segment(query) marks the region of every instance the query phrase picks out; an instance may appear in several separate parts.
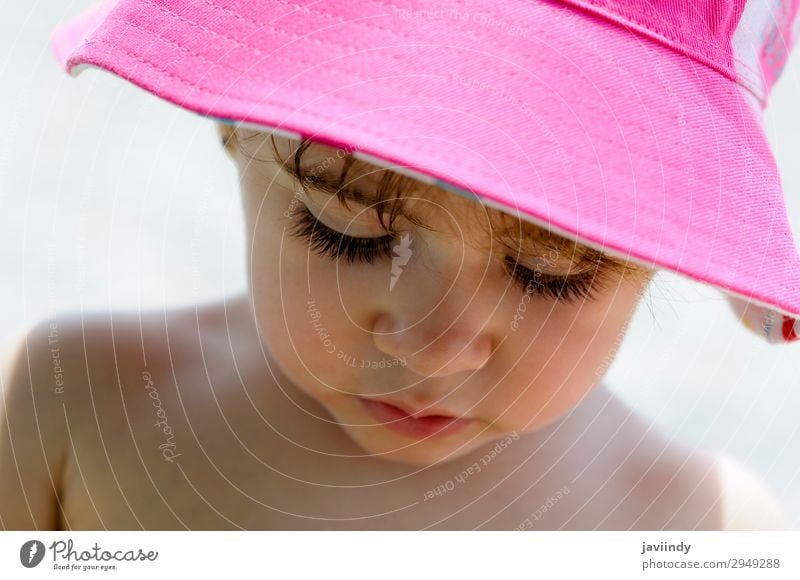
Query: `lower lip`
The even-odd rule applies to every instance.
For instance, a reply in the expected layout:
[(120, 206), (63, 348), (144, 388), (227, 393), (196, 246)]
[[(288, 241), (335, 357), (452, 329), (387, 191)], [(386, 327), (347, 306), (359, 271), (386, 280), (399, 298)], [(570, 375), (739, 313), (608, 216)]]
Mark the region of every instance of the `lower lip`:
[(380, 402), (358, 397), (367, 410), (383, 427), (405, 436), (419, 439), (423, 438), (440, 437), (451, 435), (467, 427), (473, 421), (469, 419), (463, 419), (434, 415), (417, 418), (412, 417), (397, 407)]

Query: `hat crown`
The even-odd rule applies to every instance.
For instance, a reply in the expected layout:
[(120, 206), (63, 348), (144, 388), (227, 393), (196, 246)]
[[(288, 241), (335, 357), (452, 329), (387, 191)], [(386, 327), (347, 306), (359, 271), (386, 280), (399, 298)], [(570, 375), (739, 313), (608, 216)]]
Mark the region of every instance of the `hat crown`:
[(619, 24), (650, 37), (718, 70), (746, 88), (758, 98), (762, 107), (766, 106), (771, 89), (777, 81), (800, 32), (800, 0), (562, 0), (567, 3), (613, 20)]

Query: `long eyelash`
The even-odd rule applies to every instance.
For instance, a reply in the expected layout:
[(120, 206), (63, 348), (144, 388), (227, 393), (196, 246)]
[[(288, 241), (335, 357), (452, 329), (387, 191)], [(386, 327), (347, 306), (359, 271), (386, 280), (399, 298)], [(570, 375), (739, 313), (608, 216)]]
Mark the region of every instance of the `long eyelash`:
[[(302, 202), (293, 214), (295, 220), (290, 229), (290, 234), (301, 239), (307, 240), (312, 251), (328, 257), (333, 260), (344, 258), (350, 263), (358, 261), (371, 264), (377, 259), (383, 257), (390, 258), (394, 256), (392, 248), (396, 241), (393, 235), (387, 235), (375, 238), (364, 238), (348, 236), (330, 228), (318, 220)], [(567, 277), (556, 277), (543, 274), (520, 265), (513, 258), (507, 257), (505, 261), (511, 276), (526, 292), (568, 304), (585, 299), (595, 299), (598, 285), (602, 282), (602, 276), (589, 274)]]
[(389, 235), (373, 238), (367, 238), (355, 237), (344, 234), (330, 228), (318, 220), (314, 215), (302, 202), (293, 214), (295, 220), (290, 229), (290, 234), (296, 237), (307, 240), (312, 251), (335, 260), (342, 258), (346, 259), (348, 263), (361, 262), (372, 264), (376, 259), (383, 257), (391, 258), (393, 254), (392, 246), (395, 242), (394, 236)]
[(506, 257), (505, 262), (511, 275), (522, 287), (525, 292), (537, 295), (541, 295), (554, 300), (568, 304), (587, 299), (591, 300), (596, 298), (597, 287), (602, 280), (600, 273), (594, 276), (589, 273), (581, 275), (566, 277), (555, 277), (540, 273), (520, 265), (512, 258)]

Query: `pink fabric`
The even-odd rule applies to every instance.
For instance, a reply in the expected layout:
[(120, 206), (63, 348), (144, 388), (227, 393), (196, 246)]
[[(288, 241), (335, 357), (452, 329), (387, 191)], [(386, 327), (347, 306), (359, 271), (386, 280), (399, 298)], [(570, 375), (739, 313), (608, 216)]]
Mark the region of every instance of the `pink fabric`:
[(116, 5), (116, 0), (107, 0), (97, 4), (88, 10), (78, 18), (61, 26), (57, 33), (53, 34), (51, 44), (56, 57), (60, 64), (64, 66), (71, 55), (72, 51), (83, 43), (92, 32), (102, 25), (109, 12)]
[(571, 3), (605, 16), (651, 37), (715, 68), (732, 79), (737, 79), (731, 40), (743, 11), (746, 0), (696, 0), (686, 1), (664, 0), (635, 1), (625, 0), (567, 0)]
[(571, 4), (602, 16), (642, 34), (710, 66), (749, 89), (765, 108), (772, 87), (778, 79), (791, 49), (796, 43), (798, 7), (800, 0), (649, 0), (643, 1), (621, 0), (565, 0)]
[[(109, 70), (169, 101), (203, 115), (287, 130), (336, 146), (349, 147), (433, 177), (462, 190), (602, 250), (666, 268), (717, 287), (737, 297), (796, 316), (800, 315), (800, 258), (787, 216), (778, 173), (756, 111), (742, 95), (732, 39), (737, 32), (744, 2), (684, 2), (481, 0), (466, 5), (458, 1), (339, 2), (219, 0), (121, 0), (99, 25), (93, 17), (55, 32), (54, 48), (66, 71), (86, 64)], [(636, 19), (636, 27), (621, 24)]]

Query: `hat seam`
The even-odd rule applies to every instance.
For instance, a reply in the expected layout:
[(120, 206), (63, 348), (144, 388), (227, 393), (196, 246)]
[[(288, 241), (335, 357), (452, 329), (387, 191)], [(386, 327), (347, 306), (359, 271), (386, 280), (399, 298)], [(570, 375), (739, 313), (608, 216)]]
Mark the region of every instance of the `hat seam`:
[[(229, 41), (240, 47), (245, 48), (265, 57), (273, 56), (274, 52), (268, 53), (258, 47), (234, 38), (222, 32), (210, 28), (198, 22), (192, 20), (157, 3), (153, 0), (143, 0), (148, 4), (172, 18), (176, 18), (184, 22), (188, 25)], [(296, 41), (311, 42), (324, 47), (349, 49), (354, 54), (359, 51), (356, 46), (344, 43), (336, 43), (309, 36), (286, 31), (276, 27), (271, 23), (263, 23), (238, 15), (244, 21), (257, 26), (259, 30), (267, 29), (272, 32), (276, 32), (291, 38)], [(397, 36), (397, 34), (389, 29), (385, 29), (378, 27), (371, 27), (357, 21), (348, 21), (348, 24), (356, 24), (374, 32), (390, 32)], [(159, 34), (124, 19), (115, 19), (116, 22), (129, 23), (151, 34)], [(401, 57), (390, 54), (389, 57), (393, 60), (401, 62)], [(215, 4), (210, 3), (226, 13), (230, 11)], [(175, 43), (172, 39), (159, 35), (166, 40)], [(290, 6), (298, 6), (287, 2), (282, 2)], [(414, 40), (409, 37), (403, 36), (407, 40)], [(188, 48), (178, 44), (189, 52)], [(210, 0), (203, 0), (208, 4)], [(193, 56), (197, 54), (190, 51)]]
[[(264, 82), (264, 78), (253, 74), (248, 71), (243, 71), (230, 65), (209, 59), (199, 55), (177, 41), (158, 32), (144, 27), (128, 20), (109, 18), (111, 21), (135, 28), (164, 41), (193, 58), (198, 58), (203, 62), (214, 67), (226, 68), (241, 76), (244, 76), (255, 82)], [(268, 54), (261, 50), (248, 44), (239, 42), (202, 25), (196, 24), (199, 28), (210, 33), (215, 36), (221, 36), (234, 42), (244, 48), (251, 48), (257, 53), (267, 57), (273, 56), (273, 54)], [(360, 81), (368, 80), (349, 69), (342, 68), (328, 64), (330, 60), (325, 63), (332, 70)], [(319, 66), (319, 64), (309, 60), (282, 55), (281, 58), (293, 63), (312, 66)], [(443, 71), (431, 72), (431, 76), (440, 76), (444, 79), (460, 82), (464, 77), (447, 74)], [(445, 103), (441, 102), (436, 95), (427, 91), (421, 90), (419, 92), (424, 95), (431, 101), (442, 107), (446, 107)], [(630, 125), (627, 127), (638, 133), (644, 134), (650, 131), (646, 126)], [(608, 110), (593, 107), (591, 101), (584, 101), (588, 108), (600, 113), (604, 113)], [(579, 77), (567, 69), (562, 69), (562, 73), (566, 76), (574, 78)], [(611, 139), (604, 139), (599, 136), (593, 136), (593, 139), (610, 143)], [(615, 60), (612, 64), (629, 72)], [(333, 48), (338, 48), (337, 44), (331, 43), (323, 43)], [(663, 162), (668, 166), (676, 168), (680, 165)], [(663, 119), (672, 119), (672, 115), (661, 115)], [(184, 19), (190, 26), (196, 23)], [(396, 88), (403, 89), (403, 84), (399, 83)], [(276, 32), (283, 33), (281, 30), (271, 29)], [(296, 36), (290, 33), (286, 33), (287, 36)], [(398, 60), (400, 59), (394, 55), (389, 55)], [(91, 41), (86, 44), (95, 43), (97, 41)], [(508, 94), (516, 98), (512, 92)], [(591, 84), (596, 87), (593, 81)], [(654, 160), (656, 158), (648, 157)]]
[[(275, 33), (297, 40), (310, 41), (320, 46), (336, 49), (345, 48), (352, 54), (359, 52), (355, 46), (341, 42), (335, 43), (293, 33), (274, 26), (273, 22), (265, 23), (236, 13), (209, 0), (202, 0), (208, 5), (232, 17), (252, 25), (260, 30), (265, 28)], [(256, 46), (239, 40), (192, 20), (157, 3), (153, 0), (145, 0), (152, 7), (193, 27), (225, 39), (240, 47), (251, 50), (265, 57), (271, 57), (274, 53), (267, 53)], [(346, 20), (324, 11), (318, 11), (283, 0), (276, 0), (287, 6), (330, 18), (346, 24), (359, 26), (374, 32), (388, 33), (396, 38), (411, 41), (417, 40), (405, 34), (401, 35), (391, 29), (378, 26), (372, 26), (356, 20)], [(766, 104), (763, 96), (751, 84), (753, 80), (738, 76), (734, 70), (733, 78), (726, 74), (722, 74), (726, 79), (742, 86), (756, 97), (762, 105)], [(188, 49), (157, 32), (141, 27), (128, 20), (116, 19), (117, 22), (127, 23), (174, 44), (194, 56), (199, 56)], [(674, 47), (670, 47), (671, 52), (680, 54), (721, 74), (720, 70), (706, 62)], [(611, 21), (618, 28), (623, 28), (613, 18), (597, 13), (590, 8), (586, 8), (590, 12)], [(389, 52), (386, 56), (397, 62), (402, 62), (402, 58)], [(395, 6), (376, 0), (369, 0), (379, 6), (384, 7)], [(640, 31), (639, 36), (651, 42), (653, 38)], [(469, 29), (465, 29), (471, 32), (476, 39), (487, 39), (486, 35), (476, 35)], [(524, 64), (513, 62), (517, 66), (524, 69)], [(295, 60), (305, 64), (315, 64), (307, 61)], [(742, 61), (742, 66), (749, 70), (748, 65)], [(620, 68), (619, 62), (615, 60), (613, 64)], [(673, 38), (664, 38), (678, 44)], [(646, 27), (637, 21), (633, 21), (640, 26)], [(240, 73), (236, 68), (228, 67)], [(206, 59), (210, 64), (214, 62)], [(577, 6), (584, 7), (582, 3)]]
[[(222, 33), (190, 20), (183, 16), (154, 3), (153, 0), (145, 0), (150, 4), (169, 15), (177, 17), (189, 25), (210, 33), (215, 36), (219, 36), (228, 40), (239, 46), (252, 50), (258, 54), (268, 57), (274, 56), (274, 52), (269, 54), (255, 46), (237, 40)], [(262, 81), (261, 77), (255, 77), (247, 73), (229, 65), (224, 65), (201, 56), (184, 46), (170, 38), (149, 29), (147, 29), (129, 21), (120, 19), (115, 21), (132, 25), (144, 31), (148, 34), (153, 34), (189, 54), (194, 57), (200, 58), (205, 62), (211, 65), (218, 66), (225, 66), (231, 70), (255, 80)], [(294, 33), (287, 32), (270, 24), (263, 24), (253, 19), (241, 16), (241, 19), (256, 25), (262, 28), (266, 27), (273, 32), (299, 40), (305, 41), (309, 37), (302, 37)], [(353, 49), (352, 45), (322, 41), (318, 39), (310, 39), (317, 44), (333, 48), (340, 48)], [(370, 30), (378, 30), (382, 32), (389, 32), (396, 35), (393, 31), (379, 27), (372, 27), (356, 21), (347, 21), (348, 24), (354, 24), (365, 27)], [(346, 69), (331, 66), (332, 69), (356, 78), (360, 80), (365, 78)], [(294, 63), (316, 66), (313, 62), (281, 56), (286, 60), (289, 60)], [(207, 3), (214, 6), (227, 13), (231, 12), (226, 9), (215, 4), (209, 0), (202, 0)], [(627, 68), (621, 65), (615, 60), (609, 63), (628, 72)], [(389, 52), (388, 56), (396, 61), (401, 61), (401, 58)], [(575, 77), (568, 69), (561, 69), (565, 75)], [(632, 127), (639, 132), (646, 132), (645, 128), (637, 126)], [(284, 0), (278, 0), (289, 6), (298, 6)], [(521, 63), (512, 63), (526, 71), (525, 67)], [(439, 102), (429, 93), (425, 93), (430, 99)], [(416, 40), (404, 35), (402, 38), (409, 40)], [(332, 16), (327, 13), (318, 12), (326, 16)], [(378, 2), (379, 5), (386, 6), (384, 3)], [(692, 61), (699, 62), (695, 59), (690, 57)], [(309, 10), (316, 14), (316, 11)], [(675, 164), (670, 166), (677, 167)], [(442, 73), (441, 69), (437, 69)], [(344, 20), (339, 18), (340, 21)]]
[[(717, 61), (711, 61), (690, 53), (686, 47), (660, 27), (651, 28), (632, 16), (625, 14), (635, 24), (644, 29), (637, 31), (640, 37), (653, 41), (657, 35), (673, 44), (667, 44), (671, 50), (704, 65), (721, 74), (729, 80), (743, 86), (750, 91), (762, 102), (764, 98), (756, 88), (759, 82), (758, 72), (750, 68), (748, 64), (734, 55), (733, 60), (749, 73), (750, 78), (741, 77), (741, 68), (726, 66), (718, 64), (724, 54), (716, 45), (703, 41), (699, 41), (714, 51)], [(285, 31), (274, 26), (273, 22), (262, 22), (237, 13), (210, 0), (202, 0), (207, 5), (229, 16), (252, 25), (260, 29), (267, 28), (298, 40), (311, 41), (322, 46), (339, 47), (355, 49), (353, 45), (329, 42)], [(395, 38), (409, 40), (415, 39), (390, 28), (369, 25), (357, 20), (346, 20), (331, 13), (283, 0), (275, 0), (288, 7), (298, 8), (303, 11), (333, 19), (338, 22), (362, 27), (373, 32), (387, 33)], [(189, 24), (264, 55), (269, 56), (257, 47), (241, 41), (205, 26), (150, 0), (144, 0), (150, 5)], [(579, 0), (574, 0), (577, 6), (585, 9), (594, 15), (601, 17), (618, 28), (624, 28), (619, 22), (594, 5), (588, 6)], [(456, 27), (460, 30), (466, 31), (478, 40), (494, 39), (492, 35), (475, 34), (475, 29)], [(373, 4), (390, 10), (398, 6), (377, 0), (368, 0)], [(401, 61), (400, 57), (389, 53), (392, 60)], [(644, 31), (649, 31), (656, 34), (648, 34)]]
[[(261, 83), (270, 83), (264, 77), (255, 75), (247, 71), (243, 71), (228, 64), (213, 61), (194, 52), (187, 47), (172, 39), (150, 29), (141, 26), (128, 20), (109, 18), (115, 22), (136, 28), (147, 34), (162, 40), (193, 58), (197, 58), (211, 67), (225, 68), (254, 82)], [(331, 65), (326, 63), (329, 69), (353, 78), (359, 81), (370, 80), (351, 70)], [(663, 158), (657, 158), (639, 153), (639, 156), (675, 169), (681, 169), (682, 165), (670, 162)], [(308, 61), (283, 54), (281, 59), (297, 64), (319, 66), (312, 61)], [(440, 106), (445, 106), (436, 96), (427, 92), (423, 92), (429, 99)], [(593, 135), (591, 140), (609, 143), (613, 143), (613, 139), (607, 139), (597, 135)], [(647, 133), (647, 128), (636, 125), (626, 126), (640, 133)], [(342, 101), (345, 100), (333, 93), (326, 93), (327, 97)], [(294, 86), (306, 92), (312, 92), (313, 89), (295, 84)], [(214, 35), (225, 36), (218, 33), (201, 25), (198, 26)], [(569, 71), (562, 69), (563, 75), (575, 77), (575, 75)], [(90, 39), (84, 44), (97, 44), (101, 41)], [(694, 177), (710, 186), (715, 186), (716, 184)], [(173, 75), (186, 84), (192, 84), (186, 79)], [(356, 102), (365, 104), (355, 99), (347, 98), (348, 102)], [(268, 56), (274, 56), (263, 51), (256, 50), (261, 54)], [(170, 74), (164, 68), (156, 67), (165, 74)], [(140, 56), (126, 51), (131, 57), (136, 58)], [(477, 168), (466, 166), (468, 170), (475, 172)], [(211, 90), (206, 90), (210, 94), (220, 94)], [(245, 99), (251, 103), (259, 102), (251, 99)], [(663, 120), (673, 116), (662, 115)], [(597, 113), (603, 113), (601, 109), (594, 109)], [(197, 24), (187, 20), (187, 24), (192, 25)], [(335, 48), (337, 45), (330, 43), (325, 43)], [(245, 43), (239, 45), (249, 48)], [(402, 84), (395, 88), (402, 89)], [(588, 107), (593, 108), (590, 102)], [(397, 114), (407, 118), (401, 113)], [(148, 64), (154, 64), (148, 60)], [(120, 49), (119, 45), (114, 45)], [(444, 78), (450, 78), (443, 75)]]
[[(209, 0), (201, 0), (208, 5), (232, 17), (257, 27), (258, 30), (266, 29), (294, 39), (305, 42), (310, 41), (321, 46), (335, 48), (344, 48), (349, 49), (353, 55), (362, 51), (359, 47), (350, 44), (322, 40), (305, 35), (286, 31), (275, 26), (273, 22), (265, 23), (234, 12)], [(371, 32), (386, 34), (398, 40), (410, 41), (420, 45), (419, 39), (386, 27), (375, 25), (371, 25), (359, 20), (347, 20), (334, 14), (283, 0), (273, 0), (290, 7), (298, 8), (312, 14), (329, 18), (341, 24), (361, 27)], [(175, 17), (185, 22), (189, 25), (223, 38), (232, 42), (242, 47), (250, 49), (265, 56), (270, 56), (274, 53), (267, 53), (253, 45), (236, 39), (192, 20), (157, 3), (153, 0), (145, 0), (148, 4), (170, 16)], [(474, 29), (459, 27), (458, 29), (470, 33), (475, 40), (493, 40), (494, 36), (475, 33)], [(385, 8), (394, 7), (379, 0), (368, 0), (372, 3)], [(405, 64), (401, 56), (391, 54), (387, 54), (392, 60)], [(391, 14), (380, 14), (379, 16), (391, 16)], [(127, 22), (125, 19), (117, 21)], [(489, 50), (486, 54), (493, 54)], [(500, 47), (494, 44), (495, 49)]]
[[(608, 9), (605, 4), (601, 5), (583, 0), (566, 0), (621, 27), (624, 27), (615, 17), (620, 17), (630, 20), (629, 24), (635, 25), (634, 29), (640, 36), (654, 40), (664, 40), (664, 44), (672, 50), (712, 69), (721, 74), (729, 80), (742, 86), (754, 94), (761, 103), (766, 104), (766, 95), (761, 94), (760, 88), (761, 80), (761, 74), (740, 58), (732, 51), (732, 62), (728, 64), (725, 51), (718, 46), (699, 38), (698, 43), (701, 48), (711, 49), (713, 58), (700, 54), (675, 37), (667, 30), (661, 27), (656, 21), (652, 26), (644, 23), (629, 12), (618, 14)], [(655, 16), (648, 4), (642, 4), (644, 8), (651, 17)], [(682, 34), (687, 35), (688, 31), (679, 25)], [(742, 69), (749, 74), (742, 75)]]
[[(637, 3), (637, 7), (646, 11), (651, 18), (651, 24), (647, 24), (637, 17), (631, 12), (624, 10), (621, 16), (630, 20), (640, 27), (644, 30), (656, 33), (664, 39), (669, 41), (677, 47), (685, 48), (684, 54), (689, 51), (689, 47), (680, 40), (674, 36), (666, 29), (662, 28), (656, 17), (658, 16), (647, 2)], [(570, 0), (573, 2), (590, 10), (594, 7), (599, 11), (604, 8), (603, 12), (606, 18), (616, 22), (613, 16), (615, 13), (608, 9), (608, 5), (601, 0), (596, 3), (584, 0)], [(697, 39), (698, 44), (714, 53), (714, 57), (724, 61), (721, 57), (725, 56), (724, 52), (716, 45), (701, 38)], [(676, 24), (675, 28), (679, 29), (684, 36), (687, 36), (689, 32), (682, 25)]]

